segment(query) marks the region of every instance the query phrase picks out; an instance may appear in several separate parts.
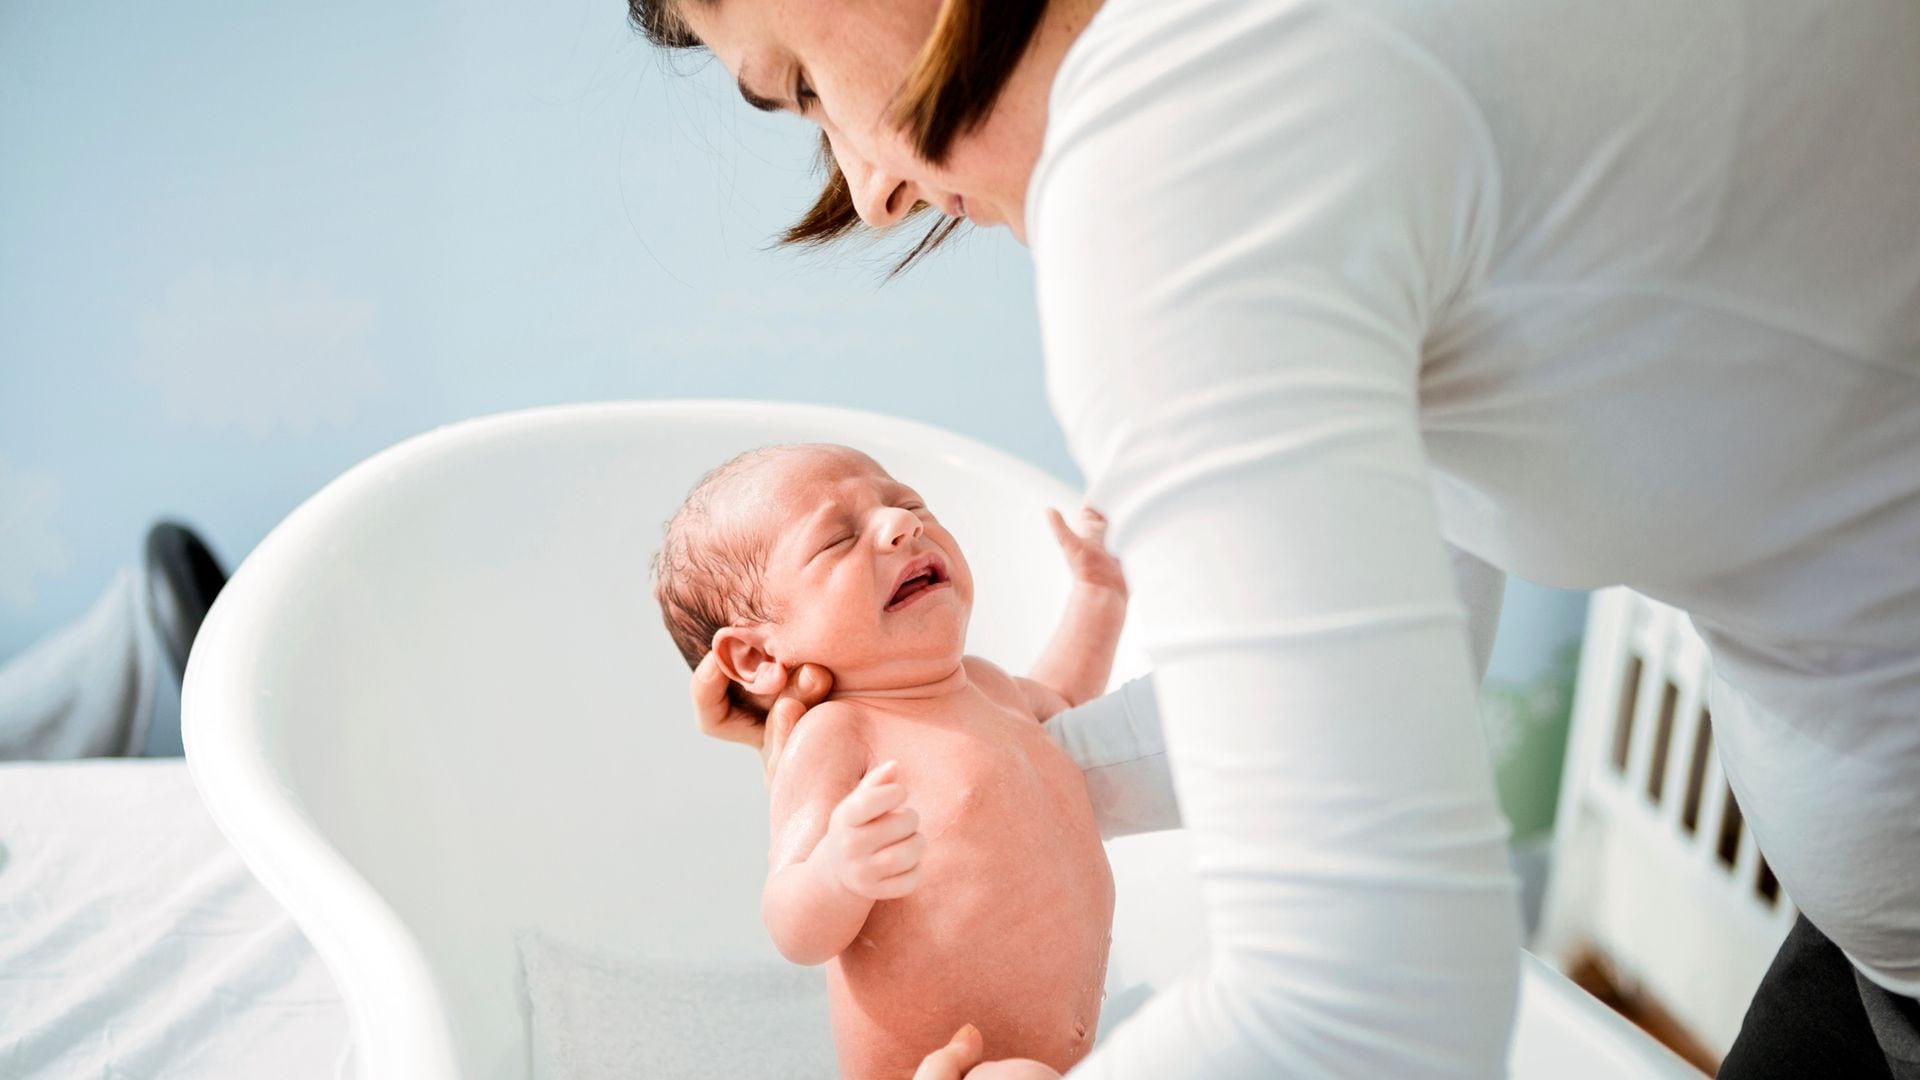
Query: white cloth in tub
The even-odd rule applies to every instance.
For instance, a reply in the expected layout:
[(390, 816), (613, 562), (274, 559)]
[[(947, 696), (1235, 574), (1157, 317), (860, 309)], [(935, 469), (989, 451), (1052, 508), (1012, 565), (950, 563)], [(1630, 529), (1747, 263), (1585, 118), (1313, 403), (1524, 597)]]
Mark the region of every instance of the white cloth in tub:
[(534, 1080), (631, 1080), (635, 1078), (829, 1080), (837, 1075), (823, 969), (799, 967), (782, 962), (724, 964), (635, 958), (570, 945), (531, 929), (517, 935), (524, 976), (523, 1006), (529, 1013)]
[[(649, 1077), (797, 1080), (836, 1076), (823, 970), (776, 963), (724, 965), (637, 959), (566, 944), (536, 930), (517, 934), (524, 976), (522, 1006), (529, 1014), (534, 1080), (604, 1080)], [(1112, 992), (1104, 1003), (1096, 1041), (1140, 1006), (1153, 992), (1143, 983)]]

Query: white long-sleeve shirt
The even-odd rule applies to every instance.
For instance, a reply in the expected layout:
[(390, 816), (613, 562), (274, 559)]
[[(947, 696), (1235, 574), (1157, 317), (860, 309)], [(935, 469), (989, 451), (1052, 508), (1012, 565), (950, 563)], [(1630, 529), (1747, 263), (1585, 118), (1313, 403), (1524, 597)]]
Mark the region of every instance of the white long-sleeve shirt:
[(1689, 611), (1713, 650), (1713, 724), (1727, 773), (1760, 846), (1793, 901), (1882, 987), (1920, 994), (1920, 6), (1909, 0), (1615, 0), (1108, 0), (1061, 65), (1027, 205), (1052, 403), (1133, 585), (1133, 625), (1155, 666), (1155, 691), (1130, 695), (1164, 727), (1171, 792), (1126, 763), (1125, 698), (1108, 699), (1052, 725), (1083, 763), (1112, 828), (1182, 819), (1192, 833), (1214, 950), (1204, 968), (1162, 993), (1075, 1070), (1075, 1077), (1484, 1076), (1500, 1073), (1515, 998), (1516, 915), (1474, 702), (1468, 628), (1446, 564), (1450, 544), (1484, 596), (1487, 565), (1567, 589), (1623, 583)]

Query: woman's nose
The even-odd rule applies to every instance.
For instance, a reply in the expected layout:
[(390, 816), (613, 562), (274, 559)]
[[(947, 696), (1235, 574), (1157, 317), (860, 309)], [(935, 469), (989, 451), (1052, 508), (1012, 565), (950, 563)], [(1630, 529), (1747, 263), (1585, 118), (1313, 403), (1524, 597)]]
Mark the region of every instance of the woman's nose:
[(857, 212), (865, 224), (875, 229), (884, 229), (902, 220), (919, 200), (914, 185), (869, 162), (857, 155), (846, 152), (835, 139), (833, 143), (836, 162), (846, 179)]
[(881, 511), (877, 534), (882, 547), (888, 549), (897, 548), (901, 543), (920, 537), (925, 529), (918, 516), (910, 511), (897, 508), (886, 508)]

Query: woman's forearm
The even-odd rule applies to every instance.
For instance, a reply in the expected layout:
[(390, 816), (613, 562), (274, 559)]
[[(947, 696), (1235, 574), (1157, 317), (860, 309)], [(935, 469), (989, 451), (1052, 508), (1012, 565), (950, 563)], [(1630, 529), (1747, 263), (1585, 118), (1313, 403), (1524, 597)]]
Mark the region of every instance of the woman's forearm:
[[(1478, 283), (1497, 238), (1498, 174), (1478, 115), (1422, 58), (1337, 5), (1267, 7), (1209, 0), (1177, 9), (1134, 2), (1057, 89), (1047, 157), (1035, 171), (1028, 206), (1051, 403), (1125, 567), (1141, 647), (1152, 657), (1170, 764), (1206, 913), (1207, 960), (1115, 1029), (1074, 1070), (1074, 1080), (1254, 1080), (1301, 1075), (1479, 1077), (1505, 1075), (1519, 974), (1518, 908), (1473, 689), (1462, 604), (1448, 572), (1421, 417), (1424, 343)], [(1214, 125), (1232, 121), (1231, 147), (1189, 113), (1139, 96), (1133, 55), (1176, 27), (1197, 44), (1166, 64), (1167, 87), (1190, 88)], [(1257, 33), (1275, 61), (1217, 74)], [(1190, 196), (1204, 170), (1206, 197)]]
[(844, 951), (860, 933), (875, 901), (851, 892), (835, 878), (822, 861), (812, 858), (792, 863), (770, 875), (763, 890), (762, 917), (777, 948), (791, 962), (809, 966), (823, 963)]
[(1126, 593), (1107, 587), (1076, 583), (1058, 628), (1028, 677), (1061, 695), (1072, 706), (1080, 705), (1102, 694), (1111, 675), (1114, 657), (1125, 618), (1127, 602)]

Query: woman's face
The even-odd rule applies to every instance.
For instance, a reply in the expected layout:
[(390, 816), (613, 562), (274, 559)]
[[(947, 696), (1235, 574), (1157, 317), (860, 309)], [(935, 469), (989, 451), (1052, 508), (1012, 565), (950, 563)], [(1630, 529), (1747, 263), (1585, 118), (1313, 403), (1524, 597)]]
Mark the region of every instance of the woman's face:
[(920, 201), (949, 216), (965, 216), (980, 225), (1006, 225), (1024, 242), (1024, 192), (1044, 134), (1047, 83), (1035, 69), (1032, 53), (1017, 67), (984, 124), (954, 142), (946, 164), (937, 168), (919, 157), (907, 136), (888, 120), (902, 84), (935, 23), (941, 0), (678, 0), (684, 21), (735, 77), (749, 103), (766, 110), (793, 112), (821, 126), (849, 184), (857, 211), (867, 225), (881, 229), (898, 222)]

